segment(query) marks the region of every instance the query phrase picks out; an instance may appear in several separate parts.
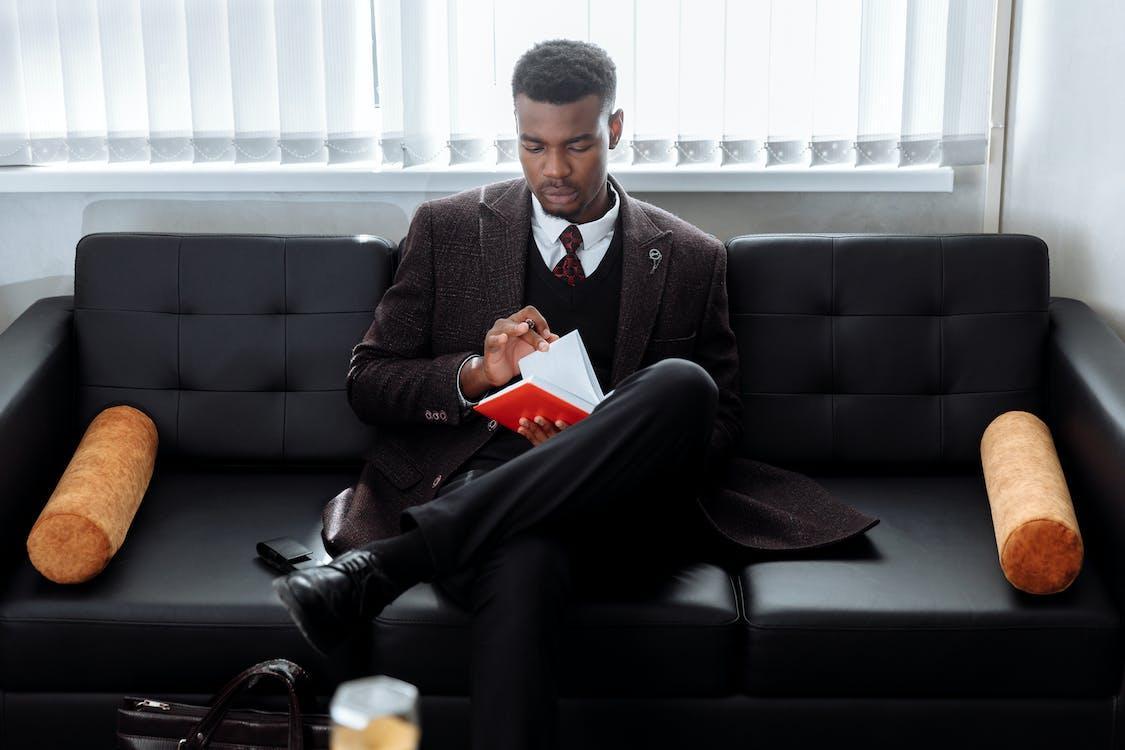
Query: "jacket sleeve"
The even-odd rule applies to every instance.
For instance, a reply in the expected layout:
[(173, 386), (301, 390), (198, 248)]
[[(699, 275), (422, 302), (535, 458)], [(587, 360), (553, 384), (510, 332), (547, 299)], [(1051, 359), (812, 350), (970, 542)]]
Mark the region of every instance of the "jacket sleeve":
[(427, 424), (456, 425), (476, 414), (462, 412), (456, 382), (458, 367), (473, 351), (462, 351), (433, 355), (431, 338), (434, 310), (434, 282), (432, 206), (425, 201), (417, 208), (402, 244), (402, 251), (393, 282), (377, 305), (372, 323), (361, 341), (353, 348), (346, 383), (349, 403), (359, 418), (368, 424)]
[(696, 349), (696, 361), (710, 373), (718, 388), (718, 404), (715, 421), (707, 452), (706, 466), (708, 478), (715, 478), (727, 459), (737, 451), (743, 434), (738, 351), (736, 338), (729, 322), (727, 283), (727, 252), (725, 246), (720, 245), (712, 270), (710, 288)]

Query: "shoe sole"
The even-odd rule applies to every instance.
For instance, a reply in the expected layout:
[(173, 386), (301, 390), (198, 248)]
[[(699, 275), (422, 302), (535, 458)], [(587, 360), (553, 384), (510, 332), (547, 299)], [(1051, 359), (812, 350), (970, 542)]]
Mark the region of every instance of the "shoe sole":
[(317, 618), (309, 613), (316, 611), (316, 606), (309, 606), (298, 599), (286, 578), (282, 576), (273, 580), (273, 587), (282, 602), (288, 610), (293, 621), (304, 638), (321, 656), (326, 657), (343, 639), (342, 637), (332, 638), (330, 643), (321, 641), (310, 634), (313, 629), (322, 632), (333, 630), (332, 623), (324, 621), (314, 622)]

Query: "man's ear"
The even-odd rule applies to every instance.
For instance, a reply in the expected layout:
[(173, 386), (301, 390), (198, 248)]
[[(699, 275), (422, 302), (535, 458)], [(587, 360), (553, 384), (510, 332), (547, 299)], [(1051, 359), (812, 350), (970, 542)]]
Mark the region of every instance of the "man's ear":
[(623, 124), (624, 114), (623, 109), (618, 108), (614, 113), (609, 116), (609, 129), (610, 133), (609, 144), (610, 149), (614, 148), (618, 143), (621, 137), (623, 130)]

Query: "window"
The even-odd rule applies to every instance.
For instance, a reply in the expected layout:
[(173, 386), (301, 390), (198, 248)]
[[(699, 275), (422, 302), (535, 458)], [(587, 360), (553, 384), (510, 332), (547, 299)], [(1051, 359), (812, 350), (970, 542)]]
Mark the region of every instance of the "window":
[(43, 163), (55, 161), (164, 162), (342, 162), (374, 159), (377, 122), (373, 89), (371, 8), (367, 0), (0, 0), (0, 164)]
[(985, 162), (994, 4), (985, 0), (584, 0), (564, 3), (530, 0), (0, 0), (0, 165), (58, 161), (289, 163), (381, 162), (390, 169), (514, 163), (516, 157), (510, 79), (516, 58), (538, 40), (567, 36), (603, 45), (618, 67), (617, 105), (625, 110), (624, 144), (612, 153), (615, 163), (639, 165), (886, 166), (979, 164)]

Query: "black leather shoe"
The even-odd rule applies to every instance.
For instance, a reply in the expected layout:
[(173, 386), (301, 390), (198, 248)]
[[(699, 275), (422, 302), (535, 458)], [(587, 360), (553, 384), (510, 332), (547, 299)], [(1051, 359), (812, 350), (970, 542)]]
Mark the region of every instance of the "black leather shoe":
[(324, 565), (295, 571), (273, 580), (273, 587), (307, 641), (323, 656), (357, 633), (406, 589), (387, 577), (378, 555), (369, 550), (355, 549), (344, 553)]

